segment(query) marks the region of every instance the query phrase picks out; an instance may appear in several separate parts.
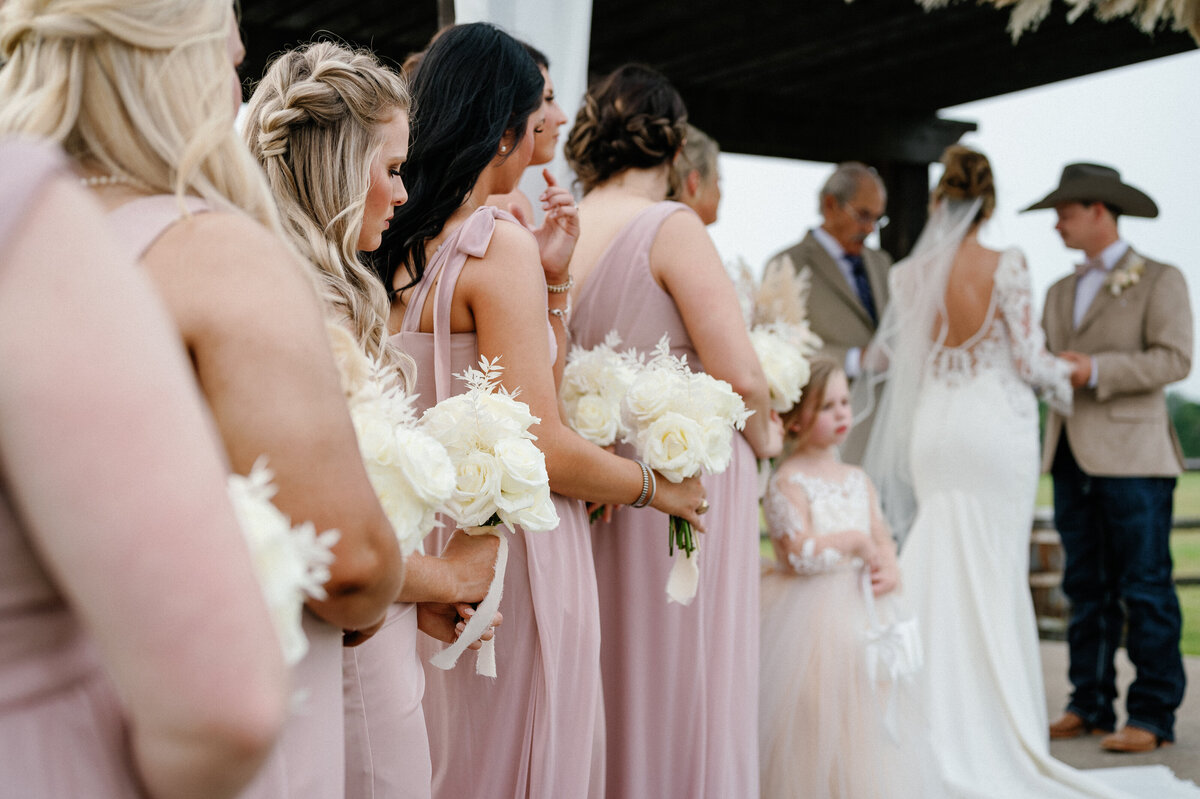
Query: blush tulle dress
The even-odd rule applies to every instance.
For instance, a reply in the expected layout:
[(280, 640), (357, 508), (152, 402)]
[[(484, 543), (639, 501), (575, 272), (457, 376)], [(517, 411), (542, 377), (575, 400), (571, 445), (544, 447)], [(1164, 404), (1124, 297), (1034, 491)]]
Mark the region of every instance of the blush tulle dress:
[[(886, 668), (877, 667), (874, 680), (868, 665), (866, 644), (870, 621), (864, 590), (862, 561), (831, 548), (806, 556), (805, 544), (827, 534), (851, 530), (869, 532), (882, 518), (862, 470), (842, 466), (839, 473), (775, 472), (762, 503), (771, 537), (793, 541), (788, 566), (776, 562), (762, 577), (762, 639), (759, 706), (761, 796), (767, 799), (822, 796), (832, 799), (936, 799), (945, 795), (931, 760), (928, 726), (915, 694), (913, 669), (920, 656), (904, 658), (905, 675), (892, 677)], [(878, 619), (884, 624), (909, 617), (895, 592), (873, 599)], [(809, 528), (780, 488), (781, 481), (800, 487), (806, 496), (812, 522)]]

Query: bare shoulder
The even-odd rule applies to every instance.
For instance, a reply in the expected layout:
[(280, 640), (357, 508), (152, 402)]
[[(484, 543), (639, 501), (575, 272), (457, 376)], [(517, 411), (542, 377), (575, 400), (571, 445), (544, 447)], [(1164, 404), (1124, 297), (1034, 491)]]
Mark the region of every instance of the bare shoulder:
[(147, 261), (164, 265), (173, 264), (193, 270), (202, 270), (207, 276), (247, 281), (284, 279), (288, 275), (304, 277), (304, 266), (277, 236), (258, 222), (243, 214), (224, 212), (209, 212), (194, 215), (171, 226), (147, 253)]
[(468, 288), (477, 287), (491, 289), (507, 286), (544, 282), (537, 244), (531, 233), (520, 225), (506, 219), (497, 219), (487, 250), (483, 258), (469, 258), (460, 278), (460, 283)]
[(320, 319), (320, 307), (309, 267), (273, 233), (253, 219), (237, 213), (211, 212), (192, 216), (171, 226), (148, 250), (143, 260), (187, 339), (224, 329), (252, 327), (259, 331), (279, 325), (284, 318), (305, 319), (312, 323)]
[(708, 239), (708, 233), (703, 223), (695, 213), (685, 208), (681, 208), (666, 217), (660, 227), (655, 242), (655, 247), (662, 245), (668, 246), (682, 242), (686, 242), (699, 238)]
[(720, 266), (720, 259), (715, 247), (703, 223), (695, 213), (684, 207), (667, 217), (661, 224), (650, 250), (650, 260), (652, 265), (660, 265), (668, 268), (673, 265), (686, 265), (690, 267), (708, 261)]

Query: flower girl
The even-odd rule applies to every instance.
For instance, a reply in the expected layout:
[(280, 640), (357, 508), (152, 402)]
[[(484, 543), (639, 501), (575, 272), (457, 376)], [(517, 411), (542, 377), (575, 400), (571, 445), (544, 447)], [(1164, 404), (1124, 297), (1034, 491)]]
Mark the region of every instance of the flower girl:
[(930, 797), (941, 793), (925, 771), (930, 759), (921, 755), (929, 739), (905, 688), (907, 675), (920, 666), (920, 651), (913, 619), (899, 620), (895, 593), (899, 579), (895, 545), (881, 514), (873, 485), (861, 468), (841, 463), (837, 449), (849, 432), (852, 417), (846, 376), (833, 361), (817, 357), (800, 401), (785, 417), (789, 452), (771, 477), (763, 502), (777, 563), (764, 572), (761, 595), (760, 765), (761, 797)]

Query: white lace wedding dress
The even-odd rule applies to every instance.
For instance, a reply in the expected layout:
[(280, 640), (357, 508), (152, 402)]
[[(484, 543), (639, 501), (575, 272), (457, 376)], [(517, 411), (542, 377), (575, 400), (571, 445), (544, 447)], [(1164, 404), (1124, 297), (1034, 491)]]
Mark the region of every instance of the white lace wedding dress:
[(1200, 796), (1194, 786), (1179, 783), (1164, 766), (1080, 771), (1051, 758), (1037, 632), (1028, 581), (1029, 542), (1039, 467), (1037, 403), (1031, 386), (1044, 390), (1050, 402), (1070, 402), (1068, 365), (1045, 352), (1041, 331), (1032, 320), (1029, 277), (1019, 250), (1008, 250), (1001, 255), (988, 315), (980, 330), (960, 347), (933, 347), (916, 402), (911, 445), (911, 469), (917, 512), (899, 557), (907, 597), (921, 624), (926, 666), (918, 678), (931, 727), (933, 751), (952, 795), (967, 797), (1033, 797)]
[[(869, 623), (861, 584), (862, 562), (828, 547), (814, 554), (816, 539), (825, 534), (851, 530), (869, 531), (882, 521), (862, 470), (836, 463), (838, 474), (775, 473), (762, 503), (771, 536), (794, 542), (788, 566), (777, 564), (764, 572), (761, 587), (762, 604), (759, 714), (760, 796), (764, 799), (798, 799), (817, 796), (829, 799), (937, 799), (936, 772), (931, 771), (927, 732), (911, 697), (911, 675), (900, 679), (870, 679), (863, 637)], [(780, 480), (801, 486), (808, 498), (812, 524), (807, 530), (795, 508), (780, 490)], [(875, 601), (885, 622), (894, 616), (896, 597), (891, 593)]]

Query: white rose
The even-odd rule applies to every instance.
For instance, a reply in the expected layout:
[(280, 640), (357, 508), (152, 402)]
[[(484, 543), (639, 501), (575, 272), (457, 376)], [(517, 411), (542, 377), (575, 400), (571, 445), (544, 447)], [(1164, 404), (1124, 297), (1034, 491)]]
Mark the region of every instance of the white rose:
[(476, 402), (477, 423), (484, 438), (492, 444), (504, 438), (528, 436), (528, 428), (541, 420), (531, 414), (527, 404), (507, 396), (493, 393), (479, 395)]
[(500, 470), (495, 458), (487, 452), (477, 450), (469, 453), (456, 463), (456, 487), (454, 495), (447, 504), (447, 511), (460, 527), (480, 526), (486, 523), (496, 511), (500, 488)]
[(495, 455), (501, 470), (501, 490), (497, 502), (499, 515), (504, 522), (521, 524), (531, 531), (543, 531), (557, 526), (557, 514), (553, 512), (553, 523), (548, 527), (534, 527), (527, 524), (538, 524), (540, 520), (549, 518), (543, 512), (539, 512), (539, 505), (549, 502), (548, 476), (546, 472), (544, 455), (530, 440), (515, 438), (499, 442), (495, 449)]
[(443, 400), (425, 411), (418, 426), (449, 449), (460, 444), (470, 426), (467, 420), (474, 417), (474, 407), (467, 395), (457, 395)]
[(381, 404), (384, 400), (375, 400), (356, 404), (350, 410), (360, 450), (364, 460), (385, 464), (392, 462), (396, 445), (394, 424), (385, 414)]
[(446, 450), (437, 440), (420, 430), (409, 428), (400, 428), (396, 434), (398, 449), (396, 463), (417, 495), (425, 504), (439, 508), (452, 496), (456, 482), (454, 466)]
[(732, 457), (732, 441), (734, 433), (733, 429), (726, 420), (712, 417), (700, 424), (703, 438), (702, 457), (704, 468), (709, 474), (720, 474), (727, 469)]
[(503, 511), (500, 512), (501, 518), (510, 524), (516, 524), (531, 532), (545, 532), (558, 528), (560, 521), (547, 484), (539, 489), (533, 502), (527, 507), (514, 514), (507, 514)]
[(692, 419), (676, 412), (666, 412), (652, 422), (638, 434), (637, 448), (649, 465), (672, 482), (679, 483), (685, 478), (693, 476), (699, 471), (706, 442), (703, 428)]
[(600, 446), (607, 446), (613, 443), (620, 430), (619, 406), (601, 396), (593, 395), (584, 395), (567, 408), (570, 426), (585, 439)]
[(623, 410), (632, 417), (630, 421), (643, 422), (658, 418), (670, 409), (679, 391), (681, 382), (677, 376), (665, 370), (645, 370), (633, 383), (626, 395), (623, 404)]

